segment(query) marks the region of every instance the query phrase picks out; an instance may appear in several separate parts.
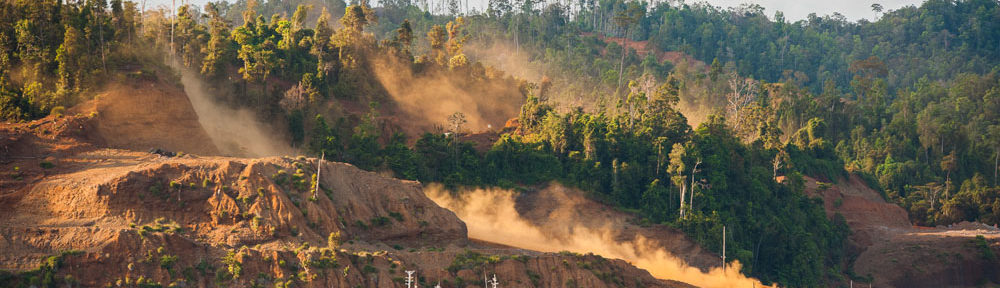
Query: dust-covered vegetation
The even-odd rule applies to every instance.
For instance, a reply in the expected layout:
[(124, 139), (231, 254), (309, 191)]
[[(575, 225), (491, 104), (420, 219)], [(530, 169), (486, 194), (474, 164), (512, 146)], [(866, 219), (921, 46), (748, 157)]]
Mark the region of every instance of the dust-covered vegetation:
[[(838, 14), (790, 22), (780, 13), (769, 17), (757, 4), (723, 9), (700, 3), (607, 0), (573, 3), (491, 0), (484, 11), (463, 11), (457, 0), (446, 7), (430, 7), (427, 2), (389, 1), (376, 6), (338, 1), (243, 1), (142, 11), (136, 2), (118, 0), (67, 2), (49, 0), (0, 2), (0, 119), (22, 121), (66, 113), (66, 108), (90, 99), (105, 83), (116, 79), (177, 81), (176, 72), (198, 77), (215, 102), (253, 112), (261, 121), (285, 128), (272, 134), (301, 151), (407, 179), (457, 186), (521, 187), (555, 180), (589, 191), (592, 197), (636, 213), (647, 222), (677, 226), (707, 249), (721, 252), (721, 228), (728, 227), (727, 254), (741, 262), (745, 273), (769, 283), (793, 286), (822, 286), (850, 273), (844, 251), (847, 228), (841, 217), (826, 218), (821, 201), (804, 195), (803, 174), (835, 183), (848, 173), (859, 173), (908, 211), (912, 222), (921, 225), (942, 225), (967, 220), (994, 224), (1000, 221), (1000, 190), (997, 186), (1000, 156), (1000, 45), (1000, 9), (996, 1), (931, 1), (882, 14), (879, 20), (850, 22)], [(276, 184), (288, 181), (297, 191), (316, 190), (309, 174), (298, 171), (292, 175), (274, 175)], [(499, 138), (482, 150), (463, 138), (484, 130)], [(390, 225), (390, 218), (380, 217), (357, 226)]]

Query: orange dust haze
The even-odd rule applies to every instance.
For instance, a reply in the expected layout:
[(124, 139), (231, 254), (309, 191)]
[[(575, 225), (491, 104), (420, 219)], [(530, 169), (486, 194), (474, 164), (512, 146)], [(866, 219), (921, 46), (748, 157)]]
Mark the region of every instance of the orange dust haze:
[(458, 197), (453, 196), (440, 185), (433, 184), (425, 188), (425, 193), (438, 204), (455, 212), (459, 218), (467, 224), (470, 238), (521, 248), (546, 252), (554, 252), (567, 251), (579, 253), (594, 253), (605, 257), (623, 259), (638, 267), (649, 271), (654, 277), (684, 282), (701, 287), (766, 287), (757, 280), (745, 276), (739, 272), (740, 264), (735, 261), (730, 262), (724, 271), (721, 267), (713, 268), (706, 273), (696, 267), (689, 266), (651, 240), (640, 235), (628, 241), (615, 241), (617, 233), (613, 221), (608, 221), (603, 225), (593, 225), (595, 219), (587, 219), (590, 224), (580, 224), (584, 221), (563, 220), (565, 229), (555, 229), (545, 230), (523, 218), (515, 208), (515, 192), (502, 189), (468, 189), (457, 193)]

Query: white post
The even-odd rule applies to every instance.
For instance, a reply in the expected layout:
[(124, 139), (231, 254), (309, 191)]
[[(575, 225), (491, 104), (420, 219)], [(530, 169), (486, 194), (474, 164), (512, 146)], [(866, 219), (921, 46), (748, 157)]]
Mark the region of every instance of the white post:
[(315, 199), (317, 199), (318, 191), (320, 184), (321, 166), (323, 161), (325, 157), (325, 151), (321, 153), (321, 160), (320, 158), (317, 165), (316, 182), (312, 196), (314, 200)]
[(723, 273), (725, 273), (726, 261), (725, 262), (726, 256), (726, 231), (726, 227), (724, 224), (723, 231), (723, 245), (722, 254), (721, 259), (722, 257), (722, 263)]
[(411, 270), (409, 271), (405, 271), (407, 275), (407, 279), (406, 282), (407, 288), (412, 288), (412, 274), (416, 272)]

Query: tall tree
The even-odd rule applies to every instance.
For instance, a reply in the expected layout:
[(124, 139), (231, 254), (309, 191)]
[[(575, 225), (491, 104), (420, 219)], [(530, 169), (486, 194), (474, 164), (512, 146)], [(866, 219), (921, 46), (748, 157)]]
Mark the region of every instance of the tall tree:
[(683, 145), (679, 143), (675, 143), (672, 148), (670, 154), (670, 163), (667, 172), (671, 174), (671, 179), (675, 186), (679, 188), (679, 219), (684, 219), (686, 215), (686, 210), (687, 206), (685, 204), (687, 189), (688, 188), (686, 178), (683, 173), (687, 170), (687, 164), (684, 162), (687, 155), (687, 148)]
[(427, 33), (427, 38), (429, 42), (431, 50), (431, 57), (440, 65), (444, 65), (444, 60), (446, 55), (444, 50), (446, 33), (443, 27), (439, 25), (433, 25)]
[(222, 17), (217, 3), (210, 2), (205, 5), (204, 10), (208, 13), (209, 39), (203, 51), (204, 59), (202, 60), (201, 73), (212, 78), (217, 78), (223, 75), (226, 65), (232, 54), (232, 44), (229, 33), (230, 29), (229, 25), (226, 20)]
[(56, 60), (58, 63), (58, 70), (60, 89), (68, 91), (78, 88), (86, 73), (82, 73), (87, 67), (86, 43), (81, 32), (70, 24), (65, 29), (64, 41), (57, 50)]
[(337, 62), (333, 57), (333, 50), (331, 46), (331, 39), (334, 32), (329, 23), (331, 16), (324, 6), (321, 12), (314, 29), (313, 40), (313, 45), (310, 53), (317, 58), (317, 67), (316, 77), (319, 83), (326, 83)]
[(989, 139), (989, 143), (994, 149), (994, 186), (997, 186), (999, 175), (1000, 177), (1000, 124), (990, 125), (988, 129), (987, 139)]
[(401, 53), (407, 57), (410, 57), (410, 50), (412, 46), (413, 38), (413, 33), (411, 25), (409, 20), (404, 20), (396, 30), (395, 41), (398, 45)]
[(616, 89), (617, 93), (620, 93), (624, 74), (623, 75), (625, 58), (629, 50), (628, 44), (630, 27), (639, 22), (645, 15), (645, 8), (635, 1), (626, 3), (626, 9), (620, 11), (615, 15), (614, 20), (617, 25), (624, 30), (622, 35), (623, 41), (622, 49), (622, 54), (619, 67), (618, 84)]

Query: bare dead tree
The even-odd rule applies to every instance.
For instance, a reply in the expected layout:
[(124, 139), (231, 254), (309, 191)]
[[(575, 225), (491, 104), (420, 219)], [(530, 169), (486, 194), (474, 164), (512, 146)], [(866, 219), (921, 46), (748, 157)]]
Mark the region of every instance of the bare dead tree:
[(460, 163), (458, 155), (459, 155), (459, 134), (461, 131), (463, 126), (468, 122), (465, 115), (460, 112), (456, 112), (449, 116), (448, 119), (452, 141), (455, 163), (455, 168), (459, 167)]
[(279, 105), (286, 110), (290, 111), (303, 108), (307, 103), (307, 99), (309, 92), (305, 87), (303, 87), (302, 83), (298, 83), (292, 87), (284, 93), (284, 97), (279, 101)]
[(934, 205), (937, 201), (938, 195), (939, 197), (940, 192), (944, 187), (938, 183), (932, 182), (924, 185), (920, 187), (924, 195), (924, 199), (928, 199), (931, 201), (930, 206), (931, 209), (934, 209)]
[(694, 166), (691, 171), (691, 174), (690, 179), (691, 183), (690, 200), (688, 201), (688, 205), (691, 206), (689, 210), (693, 210), (693, 202), (695, 182), (695, 173), (699, 172), (701, 171), (697, 168), (702, 162), (701, 158), (698, 158), (695, 165)]
[(773, 166), (773, 174), (772, 178), (776, 179), (778, 170), (785, 166), (783, 161), (784, 159), (783, 155), (784, 151), (779, 151), (775, 156), (775, 157), (772, 162)]
[(731, 120), (730, 122), (733, 126), (734, 130), (738, 130), (745, 120), (745, 108), (751, 105), (756, 98), (757, 94), (757, 81), (749, 78), (741, 78), (735, 72), (732, 73), (728, 82), (731, 90), (727, 97), (727, 104), (726, 109), (727, 117)]

